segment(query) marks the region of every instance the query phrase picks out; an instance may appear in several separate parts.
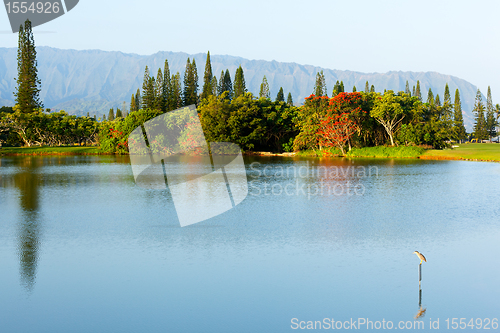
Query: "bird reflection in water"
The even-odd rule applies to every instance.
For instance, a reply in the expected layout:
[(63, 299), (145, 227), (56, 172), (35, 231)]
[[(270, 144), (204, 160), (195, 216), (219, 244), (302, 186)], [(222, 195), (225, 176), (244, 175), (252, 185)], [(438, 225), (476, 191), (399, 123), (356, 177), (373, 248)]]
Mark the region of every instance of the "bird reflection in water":
[(28, 293), (32, 293), (36, 280), (37, 266), (39, 257), (40, 239), (39, 193), (39, 188), (41, 180), (40, 175), (36, 172), (37, 166), (37, 159), (30, 158), (26, 158), (19, 161), (20, 172), (14, 175), (14, 185), (19, 191), (19, 203), (22, 214), (19, 221), (18, 230), (18, 252), (20, 264), (20, 276), (21, 284)]
[(424, 317), (425, 316), (426, 308), (423, 308), (422, 305), (422, 290), (423, 289), (419, 288), (419, 310), (415, 316), (414, 317), (415, 320), (417, 320)]

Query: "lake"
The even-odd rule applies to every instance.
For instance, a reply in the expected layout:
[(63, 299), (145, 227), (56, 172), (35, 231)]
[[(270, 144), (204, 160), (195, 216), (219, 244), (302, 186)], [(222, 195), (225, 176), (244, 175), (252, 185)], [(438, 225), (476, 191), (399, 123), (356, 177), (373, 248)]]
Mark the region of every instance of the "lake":
[[(500, 315), (500, 164), (483, 162), (373, 159), (323, 159), (280, 157), (245, 157), (248, 181), (248, 196), (233, 209), (205, 221), (181, 228), (169, 190), (144, 189), (136, 185), (128, 156), (53, 156), (49, 157), (0, 157), (0, 332), (290, 332), (310, 328), (358, 329), (406, 328), (421, 324), (419, 331), (447, 330), (462, 319), (468, 330), (490, 327), (493, 331)], [(422, 264), (422, 280), (419, 288), (419, 261), (414, 250), (422, 252), (428, 260)]]

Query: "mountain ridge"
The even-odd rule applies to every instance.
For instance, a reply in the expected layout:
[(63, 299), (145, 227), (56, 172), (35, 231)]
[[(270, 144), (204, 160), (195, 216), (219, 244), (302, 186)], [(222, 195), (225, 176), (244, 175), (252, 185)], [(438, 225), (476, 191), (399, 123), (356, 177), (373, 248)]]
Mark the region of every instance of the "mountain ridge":
[[(164, 61), (168, 59), (171, 74), (180, 73), (182, 79), (187, 57), (194, 58), (197, 66), (201, 90), (206, 57), (205, 53), (190, 54), (183, 52), (159, 51), (151, 55), (142, 55), (117, 51), (59, 49), (43, 46), (37, 48), (37, 56), (39, 75), (42, 82), (42, 87), (40, 96), (46, 107), (56, 110), (64, 109), (71, 114), (84, 115), (88, 113), (100, 116), (107, 113), (111, 107), (123, 107), (123, 102), (128, 106), (131, 97), (142, 84), (145, 66), (149, 67), (151, 75), (156, 76), (159, 67), (163, 69)], [(473, 125), (472, 109), (477, 87), (469, 82), (452, 75), (435, 72), (410, 72), (393, 70), (385, 73), (374, 72), (366, 73), (356, 71), (331, 69), (297, 63), (247, 59), (237, 56), (211, 54), (212, 73), (219, 79), (221, 70), (229, 69), (233, 80), (236, 69), (239, 65), (243, 66), (247, 90), (257, 95), (264, 75), (268, 78), (272, 100), (282, 86), (286, 96), (291, 91), (295, 104), (301, 104), (304, 99), (312, 93), (317, 72), (323, 70), (329, 95), (336, 80), (343, 80), (346, 91), (351, 91), (354, 84), (359, 92), (364, 90), (366, 80), (375, 86), (376, 91), (391, 90), (400, 91), (405, 89), (407, 79), (411, 88), (419, 79), (423, 98), (425, 101), (429, 87), (443, 98), (444, 86), (448, 82), (453, 100), (455, 89), (459, 87), (466, 126), (470, 130)], [(15, 78), (17, 74), (17, 48), (0, 48), (0, 105), (13, 105), (14, 101)]]

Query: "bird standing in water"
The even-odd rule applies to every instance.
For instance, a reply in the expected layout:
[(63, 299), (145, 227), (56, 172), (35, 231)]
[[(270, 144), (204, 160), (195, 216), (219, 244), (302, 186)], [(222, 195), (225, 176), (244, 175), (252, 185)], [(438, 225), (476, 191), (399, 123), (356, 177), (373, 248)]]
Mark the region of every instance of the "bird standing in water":
[(425, 256), (417, 251), (414, 251), (414, 252), (418, 257), (420, 259), (420, 263), (421, 265), (423, 260), (424, 261), (426, 262), (426, 260)]

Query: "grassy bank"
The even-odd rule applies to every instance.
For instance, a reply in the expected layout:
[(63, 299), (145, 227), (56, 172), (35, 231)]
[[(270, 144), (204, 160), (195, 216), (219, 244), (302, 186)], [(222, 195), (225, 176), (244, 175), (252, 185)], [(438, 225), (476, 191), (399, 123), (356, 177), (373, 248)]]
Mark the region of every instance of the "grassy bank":
[(10, 147), (0, 148), (0, 155), (75, 155), (96, 154), (100, 153), (99, 147), (87, 147), (71, 146), (66, 147)]
[[(345, 157), (353, 158), (356, 157), (365, 157), (388, 158), (417, 158), (425, 152), (425, 149), (418, 147), (394, 147), (379, 146), (375, 147), (355, 148), (346, 153)], [(296, 156), (317, 157), (342, 157), (340, 150), (334, 148), (327, 150), (309, 150), (297, 152)]]
[(447, 159), (468, 160), (491, 161), (500, 161), (500, 144), (486, 143), (470, 143), (468, 144), (459, 144), (457, 148), (440, 150), (428, 150), (419, 158), (426, 159)]
[(346, 157), (365, 157), (388, 158), (417, 158), (425, 152), (424, 148), (410, 146), (410, 147), (403, 146), (397, 147), (378, 146), (376, 147), (354, 148), (351, 151), (347, 152)]

